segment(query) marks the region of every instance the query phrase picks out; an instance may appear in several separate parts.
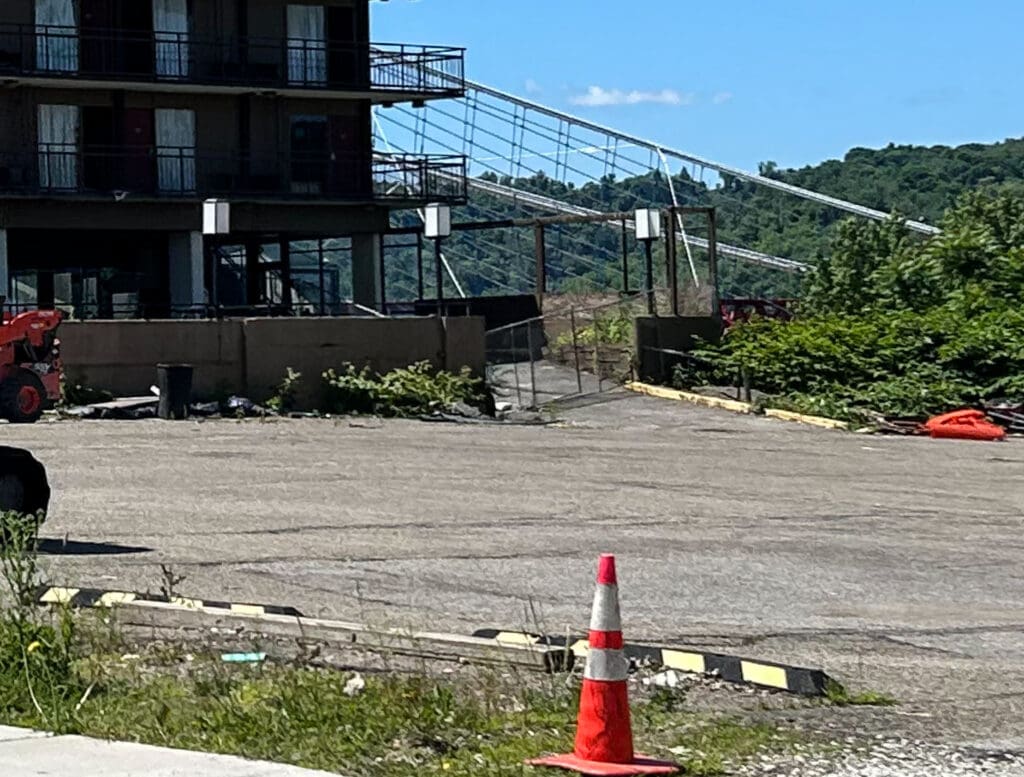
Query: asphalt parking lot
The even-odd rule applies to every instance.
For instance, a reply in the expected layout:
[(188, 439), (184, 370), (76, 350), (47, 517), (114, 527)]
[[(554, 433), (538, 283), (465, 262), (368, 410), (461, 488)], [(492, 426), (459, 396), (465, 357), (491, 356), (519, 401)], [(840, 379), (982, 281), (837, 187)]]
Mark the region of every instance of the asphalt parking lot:
[(631, 395), (609, 395), (598, 404), (562, 411), (554, 427), (478, 426), (366, 419), (329, 421), (57, 422), (2, 428), (8, 444), (28, 447), (47, 465), (56, 492), (44, 531), (48, 573), (55, 582), (112, 589), (159, 590), (162, 564), (183, 576), (182, 595), (296, 606), (305, 613), (389, 625), (470, 632), (481, 627), (575, 630), (587, 625), (596, 556), (602, 551), (618, 554), (626, 637), (710, 646), (723, 651), (822, 666), (854, 686), (885, 691), (900, 699), (908, 732), (953, 741), (1024, 747), (1020, 723), (1024, 702), (1024, 442), (992, 444), (853, 435), (708, 410)]

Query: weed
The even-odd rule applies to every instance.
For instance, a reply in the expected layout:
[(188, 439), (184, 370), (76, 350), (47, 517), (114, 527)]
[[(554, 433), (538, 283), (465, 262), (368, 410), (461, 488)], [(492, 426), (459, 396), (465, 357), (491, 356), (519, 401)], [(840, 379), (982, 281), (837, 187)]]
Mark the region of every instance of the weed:
[(831, 703), (837, 706), (893, 706), (898, 703), (896, 699), (883, 693), (870, 690), (862, 691), (852, 695), (843, 685), (831, 679), (826, 686), (826, 699)]
[(474, 377), (467, 368), (457, 373), (435, 370), (428, 362), (421, 362), (406, 368), (391, 371), (382, 375), (375, 375), (367, 368), (358, 371), (352, 364), (345, 364), (340, 371), (329, 370), (323, 374), (327, 401), (327, 411), (340, 414), (376, 414), (394, 417), (414, 417), (442, 409), (459, 402), (480, 406), (484, 400), (484, 387), (482, 381)]
[(4, 541), (0, 548), (0, 570), (10, 604), (0, 614), (0, 716), (12, 723), (44, 727), (59, 732), (73, 730), (74, 711), (91, 692), (91, 688), (84, 684), (75, 670), (73, 648), (77, 637), (74, 618), (66, 608), (59, 609), (48, 619), (35, 606), (34, 596), (39, 584), (37, 545), (37, 529), (40, 517), (6, 512), (0, 516)]
[(288, 366), (286, 375), (277, 386), (273, 395), (266, 403), (268, 408), (277, 413), (286, 413), (295, 409), (297, 392), (303, 375)]
[(161, 574), (160, 594), (168, 601), (175, 599), (178, 595), (178, 586), (187, 578), (183, 575), (177, 575), (171, 566), (160, 564)]

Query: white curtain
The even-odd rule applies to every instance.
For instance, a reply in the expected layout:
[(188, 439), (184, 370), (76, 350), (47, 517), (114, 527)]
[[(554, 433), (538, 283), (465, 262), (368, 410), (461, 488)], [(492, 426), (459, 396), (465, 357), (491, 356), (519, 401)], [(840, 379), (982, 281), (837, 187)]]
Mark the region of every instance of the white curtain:
[(189, 23), (187, 5), (187, 0), (152, 0), (153, 8), (153, 23), (156, 45), (156, 72), (158, 76), (173, 78), (183, 78), (189, 76), (190, 64)]
[(42, 189), (67, 191), (76, 189), (78, 185), (77, 167), (79, 124), (79, 109), (77, 105), (38, 105), (38, 136), (40, 185)]
[(322, 84), (327, 82), (326, 17), (324, 6), (315, 5), (287, 5), (288, 65), (289, 82), (299, 84)]
[(194, 110), (158, 109), (155, 112), (155, 126), (157, 153), (159, 189), (164, 192), (188, 193), (196, 191), (196, 168), (195, 157), (196, 135)]
[(75, 0), (35, 0), (36, 56), (36, 65), (41, 70), (51, 71), (74, 72), (79, 69), (79, 47)]

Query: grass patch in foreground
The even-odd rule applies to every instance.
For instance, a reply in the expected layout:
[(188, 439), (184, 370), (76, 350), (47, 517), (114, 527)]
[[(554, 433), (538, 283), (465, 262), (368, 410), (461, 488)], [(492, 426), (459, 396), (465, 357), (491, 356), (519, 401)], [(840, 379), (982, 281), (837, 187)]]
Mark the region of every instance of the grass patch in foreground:
[[(300, 660), (287, 665), (270, 662), (247, 665), (224, 663), (212, 649), (193, 658), (171, 647), (152, 646), (129, 659), (114, 616), (98, 611), (76, 613), (64, 607), (46, 611), (35, 606), (33, 593), (38, 583), (35, 520), (0, 515), (0, 527), (7, 542), (0, 543), (0, 724), (264, 759), (360, 777), (416, 777), (437, 773), (475, 777), (524, 773), (523, 759), (573, 749), (579, 681), (516, 673), (512, 670), (461, 671), (447, 678), (395, 673), (372, 674), (357, 688), (351, 673), (305, 666)], [(726, 766), (758, 753), (786, 751), (799, 737), (771, 726), (687, 711), (683, 691), (659, 690), (648, 694), (638, 685), (634, 688), (633, 723), (638, 751), (679, 761), (692, 775), (720, 775)]]
[[(0, 723), (47, 728), (47, 720), (62, 720), (62, 730), (97, 737), (244, 756), (352, 775), (403, 777), (435, 773), (471, 776), (521, 774), (523, 760), (549, 752), (571, 752), (575, 729), (577, 686), (491, 673), (441, 680), (420, 676), (385, 674), (367, 677), (362, 692), (349, 696), (344, 689), (351, 673), (269, 664), (248, 667), (230, 666), (200, 659), (191, 662), (173, 661), (161, 667), (116, 662), (98, 675), (95, 659), (88, 663), (95, 689), (76, 710), (77, 698), (68, 696), (59, 714), (42, 717), (32, 705), (0, 710)], [(755, 754), (787, 751), (799, 736), (766, 724), (746, 724), (738, 720), (683, 711), (683, 696), (663, 694), (634, 703), (634, 728), (638, 751), (678, 761), (691, 775), (715, 775)]]

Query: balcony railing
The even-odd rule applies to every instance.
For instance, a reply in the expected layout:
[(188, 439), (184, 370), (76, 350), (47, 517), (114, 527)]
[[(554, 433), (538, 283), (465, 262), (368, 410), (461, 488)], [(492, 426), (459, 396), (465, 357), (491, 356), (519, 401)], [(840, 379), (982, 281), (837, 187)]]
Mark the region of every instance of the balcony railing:
[(88, 148), (81, 150), (66, 144), (48, 144), (30, 152), (0, 152), (0, 195), (113, 197), (118, 200), (141, 197), (193, 200), (211, 197), (342, 202), (465, 202), (467, 190), (465, 157), (453, 156), (407, 155), (351, 155), (323, 153), (235, 154), (205, 154), (190, 148)]
[(218, 39), (197, 37), (186, 33), (163, 32), (143, 33), (125, 31), (0, 24), (0, 75), (71, 80), (144, 82), (246, 87), (271, 90), (288, 89), (401, 93), (425, 96), (461, 95), (465, 90), (464, 49), (451, 47), (344, 43), (294, 38), (235, 37)]

